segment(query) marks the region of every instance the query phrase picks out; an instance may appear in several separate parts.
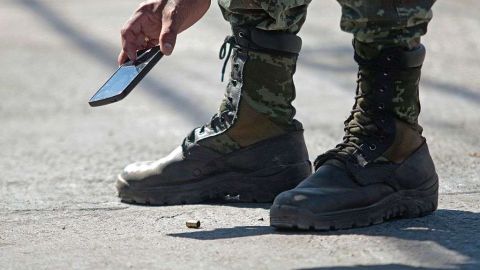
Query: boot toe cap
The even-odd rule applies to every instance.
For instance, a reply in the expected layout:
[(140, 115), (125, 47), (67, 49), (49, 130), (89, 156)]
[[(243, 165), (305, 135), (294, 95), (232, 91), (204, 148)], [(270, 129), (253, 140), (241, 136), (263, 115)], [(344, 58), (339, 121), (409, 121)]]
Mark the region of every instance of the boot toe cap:
[(148, 178), (155, 173), (156, 166), (153, 161), (145, 161), (141, 162), (137, 162), (127, 165), (123, 170), (117, 177), (116, 181), (115, 186), (117, 190), (120, 194), (127, 191), (141, 188), (147, 186)]
[(120, 175), (122, 179), (129, 182), (132, 181), (137, 181), (145, 178), (149, 176), (153, 170), (153, 162), (151, 161), (145, 161), (141, 162), (137, 162), (130, 164), (125, 167)]
[(355, 209), (371, 205), (379, 201), (386, 196), (394, 192), (389, 186), (382, 184), (376, 184), (365, 186), (359, 186), (343, 169), (333, 166), (325, 166), (320, 168), (317, 172), (302, 182), (294, 189), (279, 194), (275, 200), (272, 207), (282, 207), (284, 206), (298, 208), (309, 211), (316, 214), (326, 214), (338, 211)]
[(285, 206), (299, 208), (315, 213), (326, 213), (341, 210), (346, 206), (344, 204), (349, 200), (345, 198), (351, 197), (352, 192), (344, 190), (336, 190), (317, 188), (297, 188), (295, 189), (283, 192), (276, 197), (273, 204), (274, 207), (281, 207)]

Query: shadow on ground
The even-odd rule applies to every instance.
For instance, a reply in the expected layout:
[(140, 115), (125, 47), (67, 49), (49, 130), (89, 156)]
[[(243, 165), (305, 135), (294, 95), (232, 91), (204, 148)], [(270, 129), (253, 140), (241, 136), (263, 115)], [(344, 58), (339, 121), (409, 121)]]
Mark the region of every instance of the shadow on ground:
[[(347, 266), (325, 267), (303, 268), (297, 270), (356, 270), (414, 270), (412, 269), (419, 270), (438, 270), (438, 268), (420, 267), (414, 267), (406, 265), (400, 264), (386, 264), (382, 265), (361, 265)], [(473, 269), (479, 265), (469, 264), (465, 264), (463, 265), (459, 265), (452, 269), (464, 269), (468, 268)], [(448, 268), (451, 269), (453, 268)]]
[[(18, 4), (31, 11), (39, 20), (47, 25), (61, 36), (71, 43), (71, 45), (79, 49), (86, 56), (91, 58), (96, 64), (100, 64), (107, 68), (114, 70), (116, 63), (115, 54), (119, 49), (106, 46), (105, 44), (88, 34), (60, 15), (47, 4), (37, 0), (19, 0)], [(210, 113), (202, 108), (197, 101), (191, 100), (188, 96), (188, 92), (182, 91), (150, 77), (142, 80), (142, 86), (148, 91), (146, 92), (155, 98), (167, 101), (164, 104), (170, 104), (172, 108), (182, 108), (182, 110), (175, 110), (176, 113), (183, 114), (183, 117), (193, 123), (200, 123), (207, 119)], [(199, 80), (202, 76), (194, 76)]]
[[(24, 7), (30, 9), (34, 15), (72, 43), (72, 45), (83, 51), (86, 55), (91, 57), (102, 64), (108, 67), (113, 67), (116, 61), (111, 52), (116, 50), (108, 47), (83, 32), (70, 22), (66, 20), (47, 5), (37, 0), (22, 0), (17, 2)], [(303, 48), (300, 59), (300, 63), (314, 70), (339, 73), (341, 74), (350, 73), (355, 72), (355, 66), (353, 60), (353, 50), (349, 44), (344, 46), (336, 46), (324, 48)], [(155, 97), (167, 100), (174, 108), (183, 107), (179, 111), (184, 114), (184, 117), (194, 123), (198, 123), (200, 120), (204, 120), (211, 114), (200, 108), (197, 103), (191, 100), (180, 91), (164, 84), (160, 81), (149, 78), (144, 80), (142, 83), (149, 93)], [(433, 79), (427, 78), (423, 78), (422, 84), (448, 95), (458, 97), (465, 101), (477, 104), (480, 100), (480, 93), (474, 89), (471, 89), (464, 86), (446, 82), (440, 82), (437, 77)], [(331, 59), (336, 59), (332, 62), (322, 60), (327, 56)], [(342, 81), (338, 84), (342, 86), (349, 82)], [(344, 88), (339, 88), (350, 92), (350, 88)], [(199, 80), (202, 76), (194, 76)]]
[[(365, 228), (325, 232), (303, 231), (278, 231), (271, 227), (267, 226), (241, 226), (230, 228), (219, 228), (208, 231), (200, 231), (181, 233), (169, 234), (169, 236), (187, 238), (199, 240), (213, 240), (276, 234), (274, 235), (314, 235), (320, 237), (325, 237), (343, 235), (358, 235), (390, 237), (396, 239), (434, 242), (447, 249), (454, 251), (467, 257), (472, 261), (471, 266), (480, 269), (480, 213), (475, 213), (467, 211), (440, 209), (428, 217), (406, 220), (399, 220)], [(358, 268), (343, 267), (330, 269), (414, 269), (401, 265), (383, 265), (376, 268), (371, 268), (374, 266), (358, 266)], [(461, 265), (462, 269), (468, 265)]]

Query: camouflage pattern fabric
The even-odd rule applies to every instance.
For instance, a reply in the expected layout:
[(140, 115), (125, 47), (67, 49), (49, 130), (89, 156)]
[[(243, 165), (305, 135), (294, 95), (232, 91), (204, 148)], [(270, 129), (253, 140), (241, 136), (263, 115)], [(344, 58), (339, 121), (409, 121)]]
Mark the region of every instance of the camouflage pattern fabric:
[[(380, 50), (386, 47), (400, 46), (413, 49), (420, 41), (420, 37), (427, 32), (427, 26), (432, 17), (431, 7), (436, 0), (337, 0), (342, 7), (342, 15), (340, 25), (342, 30), (353, 34), (356, 40), (370, 44), (374, 50)], [(253, 0), (219, 0), (218, 2), (225, 19), (233, 25), (249, 25), (265, 30), (279, 30), (296, 33), (300, 30), (306, 18), (308, 5), (312, 0), (273, 0), (269, 1)]]
[(428, 24), (432, 17), (432, 13), (431, 8), (436, 0), (337, 0), (342, 7), (342, 14), (340, 26), (342, 30), (353, 34), (356, 40), (369, 45), (371, 49), (359, 52), (362, 57), (367, 58), (373, 58), (381, 50), (387, 47), (402, 47), (411, 49), (417, 46), (420, 42), (420, 37), (426, 33)]
[[(421, 128), (418, 124), (418, 117), (420, 113), (419, 88), (420, 68), (411, 68), (407, 70), (399, 70), (391, 73), (389, 72), (392, 79), (392, 85), (390, 86), (393, 90), (393, 94), (390, 105), (384, 109), (394, 114), (396, 118), (405, 122), (415, 129), (421, 131)], [(375, 81), (377, 70), (371, 70), (364, 67), (361, 71), (364, 77), (369, 79), (364, 79), (360, 81), (360, 93), (368, 95), (375, 94), (377, 87), (375, 87)], [(354, 120), (361, 123), (364, 117), (361, 113), (354, 115)], [(357, 105), (361, 107), (366, 100), (364, 98), (360, 98)], [(371, 105), (365, 104), (365, 108)]]
[(218, 3), (225, 19), (235, 26), (249, 26), (256, 27), (263, 30), (269, 30), (284, 31), (292, 33), (297, 33), (300, 29), (305, 21), (307, 12), (307, 8), (311, 0), (272, 0), (268, 1), (254, 0), (219, 0)]
[(293, 81), (293, 75), (295, 71), (297, 56), (287, 56), (273, 55), (266, 53), (240, 50), (235, 48), (231, 57), (232, 70), (225, 94), (218, 113), (213, 117), (211, 122), (193, 131), (186, 139), (183, 144), (185, 149), (197, 143), (220, 153), (228, 153), (268, 138), (274, 137), (290, 131), (301, 129), (301, 125), (294, 120), (295, 110), (291, 103), (295, 97), (295, 87)]
[(273, 122), (282, 127), (288, 127), (292, 122), (295, 110), (291, 103), (295, 97), (295, 88), (293, 80), (297, 59), (297, 56), (276, 56), (264, 53), (249, 52), (249, 63), (245, 67), (244, 74), (245, 78), (244, 82), (245, 88), (242, 96), (242, 100), (250, 105), (254, 110), (267, 116)]
[(394, 83), (395, 87), (394, 92), (394, 96), (392, 100), (393, 108), (393, 112), (397, 118), (404, 121), (409, 124), (415, 129), (421, 132), (422, 128), (418, 124), (418, 119), (420, 112), (419, 87), (420, 69), (416, 69), (409, 72), (400, 72), (399, 76), (400, 78), (395, 80)]
[(241, 146), (229, 136), (224, 133), (222, 133), (199, 141), (200, 144), (219, 153), (224, 153), (224, 154), (232, 152), (241, 148)]
[[(203, 145), (222, 153), (234, 151), (251, 143), (286, 132), (292, 127), (295, 110), (291, 103), (295, 97), (295, 89), (292, 76), (295, 71), (296, 57), (274, 56), (266, 53), (248, 52), (248, 59), (243, 68), (243, 82), (240, 90), (241, 102), (232, 109), (224, 106), (228, 101), (228, 92), (232, 85), (227, 86), (227, 94), (220, 111), (231, 110), (235, 117), (232, 123), (208, 138), (201, 139), (197, 136), (190, 141), (200, 140)], [(381, 50), (390, 47), (414, 48), (420, 41), (420, 37), (427, 32), (427, 26), (432, 17), (431, 7), (436, 0), (337, 0), (342, 7), (341, 29), (354, 35), (357, 44), (362, 45), (354, 47), (357, 53), (367, 59), (376, 57)], [(308, 6), (312, 0), (273, 0), (269, 1), (253, 0), (219, 0), (218, 2), (224, 17), (233, 26), (250, 26), (265, 30), (298, 33), (306, 19)], [(418, 126), (417, 121), (420, 110), (418, 95), (418, 80), (402, 79), (395, 80), (395, 93), (392, 101), (393, 111), (398, 118), (414, 126)], [(241, 109), (250, 113), (238, 112)], [(232, 57), (232, 64), (236, 61)], [(259, 126), (269, 127), (263, 129)]]

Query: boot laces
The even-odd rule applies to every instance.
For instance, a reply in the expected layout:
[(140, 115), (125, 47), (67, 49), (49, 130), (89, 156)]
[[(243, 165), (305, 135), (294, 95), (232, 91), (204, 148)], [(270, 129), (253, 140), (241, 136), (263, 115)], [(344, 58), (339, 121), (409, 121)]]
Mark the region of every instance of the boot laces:
[[(200, 128), (201, 133), (205, 132), (206, 128), (212, 129), (216, 132), (226, 129), (229, 125), (231, 123), (232, 113), (235, 109), (233, 104), (233, 100), (229, 97), (226, 97), (222, 106), (221, 111), (213, 115), (209, 122)], [(224, 41), (220, 49), (219, 54), (219, 59), (221, 60), (225, 59), (222, 67), (221, 78), (222, 83), (224, 80), (224, 76), (226, 69), (228, 63), (234, 46), (235, 42), (234, 36), (227, 36)]]
[[(211, 120), (208, 124), (201, 127), (201, 132), (203, 132), (207, 126), (212, 129), (216, 132), (223, 130), (227, 128), (231, 122), (233, 116), (232, 113), (235, 109), (232, 98), (226, 97), (222, 106), (219, 112), (212, 116)], [(222, 67), (221, 76), (221, 81), (224, 82), (224, 76), (228, 62), (229, 62), (232, 51), (236, 43), (234, 36), (227, 36), (224, 41), (220, 48), (219, 55), (219, 59), (221, 60), (225, 59)]]
[[(350, 157), (357, 151), (361, 151), (364, 140), (361, 138), (374, 136), (380, 138), (378, 139), (383, 140), (382, 129), (375, 120), (378, 118), (378, 112), (383, 110), (383, 104), (378, 105), (376, 114), (372, 109), (376, 105), (372, 99), (373, 92), (371, 88), (366, 90), (361, 89), (361, 84), (364, 79), (364, 76), (360, 70), (357, 75), (357, 84), (355, 100), (355, 104), (351, 110), (350, 115), (344, 123), (345, 125), (344, 130), (345, 134), (342, 142), (338, 144), (332, 149), (317, 158), (315, 164), (321, 163), (330, 157), (344, 161)], [(372, 151), (376, 149), (376, 145), (371, 143), (368, 147)]]
[(225, 104), (223, 110), (213, 115), (209, 123), (201, 127), (200, 132), (204, 132), (207, 127), (215, 131), (216, 132), (227, 129), (232, 121), (233, 115), (233, 113), (235, 109), (232, 101), (231, 98), (226, 98)]
[(229, 59), (230, 59), (231, 53), (236, 43), (235, 40), (234, 36), (227, 36), (224, 41), (224, 42), (221, 47), (219, 53), (219, 59), (221, 60), (225, 59), (222, 67), (221, 76), (221, 80), (223, 83), (224, 79), (224, 76)]
[[(211, 117), (210, 121), (205, 124), (197, 129), (194, 129), (185, 139), (183, 143), (183, 147), (186, 147), (187, 143), (195, 141), (195, 130), (198, 130), (199, 134), (212, 131), (216, 133), (225, 130), (230, 126), (235, 115), (235, 107), (233, 103), (233, 99), (227, 96), (224, 100), (222, 105), (219, 111)], [(225, 60), (222, 67), (221, 80), (223, 83), (225, 71), (233, 49), (235, 45), (235, 38), (232, 36), (227, 36), (224, 41), (221, 47), (219, 52), (219, 56), (220, 60), (226, 59)]]

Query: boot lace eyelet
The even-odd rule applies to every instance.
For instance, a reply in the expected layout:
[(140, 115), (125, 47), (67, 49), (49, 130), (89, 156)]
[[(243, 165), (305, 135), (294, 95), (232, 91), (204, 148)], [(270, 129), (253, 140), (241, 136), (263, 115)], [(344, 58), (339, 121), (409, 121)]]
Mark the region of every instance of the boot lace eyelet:
[(382, 103), (383, 104), (379, 104), (378, 108), (379, 110), (383, 110), (384, 108), (384, 104)]
[(384, 72), (383, 75), (384, 77), (388, 77), (389, 74), (386, 72)]
[(199, 176), (202, 174), (201, 170), (197, 168), (193, 171), (194, 176), (198, 177)]
[(240, 31), (238, 35), (240, 36), (238, 37), (244, 38), (245, 37), (245, 33), (241, 32)]
[(369, 147), (370, 150), (373, 151), (377, 149), (377, 146), (375, 144), (371, 144)]
[(386, 90), (382, 87), (383, 88), (379, 88), (379, 92), (382, 93), (386, 92), (384, 91)]

